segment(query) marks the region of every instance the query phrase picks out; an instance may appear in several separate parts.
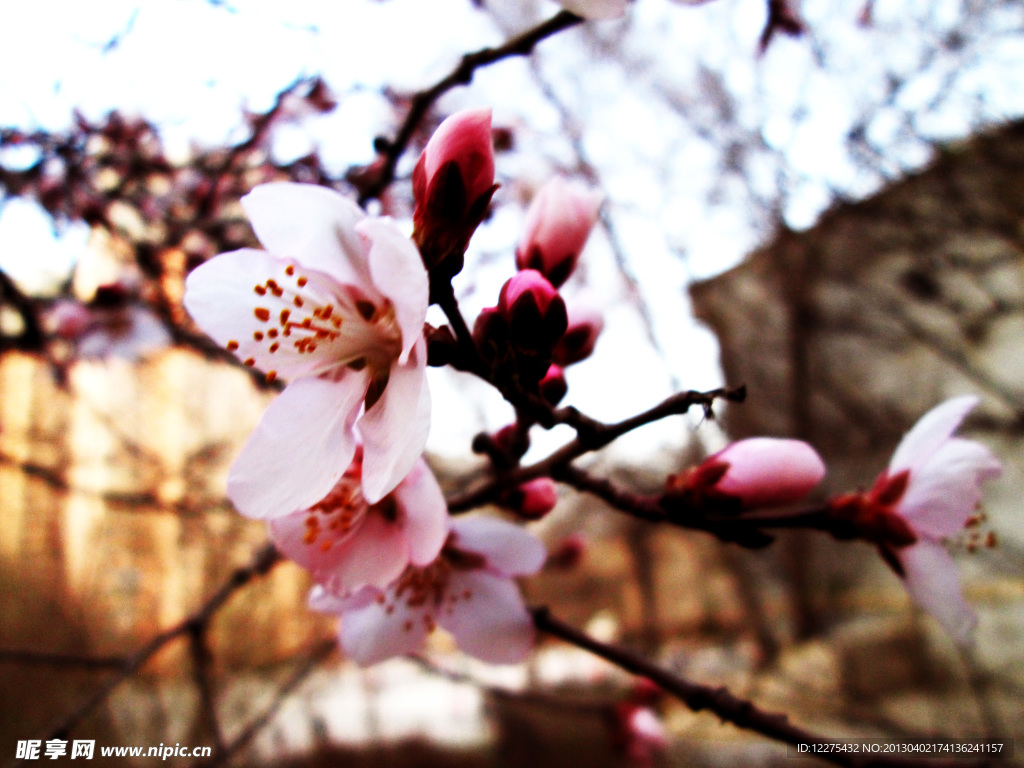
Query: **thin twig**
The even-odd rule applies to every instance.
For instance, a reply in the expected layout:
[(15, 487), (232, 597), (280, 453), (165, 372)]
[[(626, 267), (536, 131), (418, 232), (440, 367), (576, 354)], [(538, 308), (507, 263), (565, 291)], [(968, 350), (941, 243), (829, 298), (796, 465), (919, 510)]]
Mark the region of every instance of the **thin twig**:
[(381, 155), (383, 162), (377, 179), (362, 190), (359, 199), (361, 205), (381, 195), (394, 179), (398, 161), (407, 148), (421, 122), (430, 108), (442, 95), (456, 87), (470, 84), (476, 70), (507, 58), (530, 55), (539, 42), (557, 33), (581, 23), (584, 19), (568, 11), (562, 11), (546, 21), (509, 40), (501, 46), (494, 48), (489, 47), (463, 56), (459, 64), (445, 77), (430, 87), (417, 93), (412, 97), (409, 111), (395, 138), (387, 142), (382, 142)]
[[(681, 701), (694, 712), (711, 711), (722, 720), (793, 746), (800, 744), (829, 744), (840, 740), (825, 737), (803, 729), (791, 723), (786, 715), (762, 710), (751, 701), (739, 698), (723, 687), (716, 688), (688, 681), (654, 664), (645, 658), (624, 648), (601, 642), (553, 616), (545, 606), (531, 610), (536, 628), (590, 652), (631, 673), (647, 678)], [(969, 765), (978, 768), (989, 763), (983, 760), (974, 761), (862, 756), (846, 752), (831, 752), (812, 755), (848, 768), (866, 768), (870, 766), (893, 768), (963, 768)]]
[(66, 739), (72, 729), (104, 702), (119, 685), (138, 671), (158, 652), (169, 643), (194, 631), (196, 627), (206, 626), (218, 610), (240, 589), (255, 579), (268, 573), (282, 558), (273, 544), (267, 542), (257, 551), (249, 565), (236, 569), (218, 590), (209, 597), (198, 610), (177, 624), (157, 634), (139, 650), (124, 659), (120, 670), (91, 695), (82, 701), (76, 709), (56, 725), (50, 728), (43, 740)]

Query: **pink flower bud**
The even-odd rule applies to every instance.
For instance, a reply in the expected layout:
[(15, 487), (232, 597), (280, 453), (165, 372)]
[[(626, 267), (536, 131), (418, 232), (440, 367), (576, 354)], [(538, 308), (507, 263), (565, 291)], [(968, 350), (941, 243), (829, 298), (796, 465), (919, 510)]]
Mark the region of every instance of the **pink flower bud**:
[(558, 365), (552, 364), (549, 368), (547, 373), (539, 384), (539, 390), (541, 395), (546, 401), (552, 405), (557, 405), (565, 396), (567, 392), (567, 384), (565, 378), (563, 369)]
[(799, 502), (824, 478), (825, 467), (821, 458), (811, 446), (799, 440), (761, 437), (737, 441), (688, 471), (669, 477), (666, 490), (666, 499), (683, 510), (716, 507), (736, 512), (744, 510), (780, 506)]
[(713, 487), (716, 492), (741, 499), (745, 509), (781, 506), (799, 501), (812, 491), (824, 477), (826, 470), (823, 460), (811, 446), (800, 440), (767, 438), (762, 437), (742, 440), (732, 444), (702, 463), (702, 467), (725, 465), (726, 469)]
[(527, 482), (506, 493), (503, 500), (504, 504), (522, 518), (533, 521), (541, 519), (554, 509), (558, 501), (556, 484), (549, 478), (541, 477)]
[(543, 187), (534, 199), (526, 215), (525, 232), (515, 255), (518, 269), (536, 269), (546, 276), (555, 287), (561, 286), (574, 270), (581, 252), (597, 219), (602, 197), (601, 193), (589, 189), (577, 182), (567, 182), (563, 177), (555, 177)]
[(532, 350), (549, 350), (563, 335), (567, 327), (567, 319), (565, 303), (559, 293), (542, 274), (535, 270), (522, 270), (505, 283), (500, 292), (498, 309), (508, 324), (512, 340), (522, 348)]
[(419, 247), (428, 270), (440, 269), (442, 275), (449, 278), (461, 270), (465, 249), (472, 234), (484, 216), (494, 190), (494, 165), (490, 110), (468, 110), (454, 114), (442, 122), (429, 141), (413, 172), (414, 201), (414, 239)]
[(567, 303), (567, 330), (552, 350), (552, 358), (554, 362), (563, 367), (582, 361), (592, 354), (599, 336), (604, 326), (602, 314), (596, 307), (584, 302)]

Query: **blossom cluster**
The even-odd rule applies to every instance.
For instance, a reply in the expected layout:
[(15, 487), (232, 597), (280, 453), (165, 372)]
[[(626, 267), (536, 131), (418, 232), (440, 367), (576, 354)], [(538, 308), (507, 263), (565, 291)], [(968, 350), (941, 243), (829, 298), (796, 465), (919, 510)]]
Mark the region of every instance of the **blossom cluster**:
[[(534, 627), (514, 579), (539, 571), (547, 556), (541, 542), (521, 526), (492, 517), (454, 518), (423, 454), (431, 422), (428, 365), (451, 364), (491, 382), (516, 408), (516, 420), (482, 441), (496, 469), (516, 467), (529, 447), (529, 432), (543, 413), (551, 414), (568, 392), (563, 369), (590, 356), (604, 325), (597, 309), (561, 296), (599, 219), (602, 194), (558, 176), (538, 191), (527, 212), (515, 257), (516, 272), (470, 327), (436, 329), (424, 323), (430, 302), (453, 315), (451, 280), (462, 268), (466, 249), (496, 192), (490, 111), (470, 109), (445, 119), (427, 144), (413, 172), (414, 208), (411, 237), (394, 220), (367, 216), (356, 204), (325, 186), (284, 183), (259, 185), (241, 200), (263, 249), (245, 248), (220, 255), (195, 268), (187, 279), (185, 305), (197, 325), (244, 363), (284, 385), (229, 471), (228, 495), (242, 514), (267, 521), (278, 550), (310, 571), (315, 583), (310, 606), (341, 616), (340, 643), (349, 656), (363, 665), (419, 650), (437, 627), (449, 631), (463, 650), (493, 664), (522, 661), (532, 648)], [(1000, 463), (980, 444), (951, 436), (977, 400), (961, 396), (928, 413), (898, 447), (891, 464), (869, 491), (836, 496), (820, 508), (827, 530), (872, 542), (906, 583), (911, 595), (960, 641), (967, 643), (973, 621), (942, 540), (962, 528), (980, 501), (980, 483), (998, 474)], [(810, 496), (826, 474), (825, 463), (811, 446), (799, 440), (761, 437), (738, 441), (686, 471), (669, 476), (655, 504), (666, 521), (685, 526), (696, 520), (772, 522), (756, 512), (796, 505)], [(551, 472), (499, 486), (490, 500), (527, 521), (545, 517), (559, 501)]]

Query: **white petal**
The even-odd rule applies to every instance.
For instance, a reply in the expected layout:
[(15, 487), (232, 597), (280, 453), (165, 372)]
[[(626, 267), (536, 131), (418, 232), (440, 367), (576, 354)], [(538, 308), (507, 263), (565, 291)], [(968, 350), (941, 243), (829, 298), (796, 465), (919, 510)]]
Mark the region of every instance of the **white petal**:
[(939, 448), (955, 431), (966, 416), (979, 403), (979, 398), (971, 394), (946, 400), (922, 416), (901, 441), (895, 451), (889, 466), (889, 474), (895, 474), (905, 469), (913, 470), (927, 463)]
[(407, 477), (400, 482), (393, 493), (395, 499), (405, 513), (405, 528), (408, 539), (410, 561), (416, 565), (427, 565), (435, 559), (446, 539), (448, 532), (448, 513), (446, 501), (434, 475), (424, 461), (419, 459)]
[(366, 390), (366, 373), (347, 371), (337, 382), (319, 378), (301, 378), (292, 383), (272, 402), (231, 469), (228, 479), (228, 496), (242, 514), (255, 518), (271, 518), (308, 508), (323, 498), (339, 479), (354, 457), (355, 445), (352, 424)]
[(977, 619), (973, 610), (966, 602), (962, 593), (955, 564), (942, 545), (934, 541), (922, 540), (916, 544), (901, 550), (897, 554), (907, 574), (905, 582), (911, 598), (923, 609), (935, 617), (958, 644), (965, 646), (970, 644)]
[(355, 284), (365, 289), (371, 285), (365, 253), (365, 245), (355, 231), (355, 226), (366, 214), (353, 202), (334, 191), (318, 185), (281, 182), (259, 185), (240, 200), (262, 245), (276, 256), (294, 259), (306, 267), (326, 273), (342, 283)]
[(429, 298), (428, 277), (419, 252), (410, 238), (406, 237), (390, 219), (384, 218), (364, 219), (357, 228), (358, 232), (369, 239), (369, 267), (373, 282), (379, 291), (391, 301), (402, 335), (402, 352), (399, 362), (405, 363), (409, 354), (422, 334)]
[(456, 537), (454, 542), (456, 547), (486, 556), (488, 570), (504, 576), (529, 575), (538, 571), (546, 559), (546, 553), (543, 543), (523, 527), (496, 518), (482, 517), (465, 518), (459, 517), (452, 520), (451, 527)]
[(426, 612), (425, 607), (411, 608), (404, 600), (394, 601), (393, 590), (388, 590), (384, 602), (373, 600), (361, 607), (345, 610), (340, 630), (341, 645), (346, 654), (360, 665), (370, 665), (393, 657), (407, 654), (421, 649), (428, 633), (425, 620)]
[(937, 538), (953, 535), (961, 530), (969, 517), (975, 512), (981, 497), (980, 483), (1001, 474), (1001, 464), (986, 447), (976, 442), (952, 437), (933, 454), (929, 462), (911, 473), (908, 487), (898, 506), (898, 513), (911, 523), (915, 531), (928, 537)]
[(392, 491), (409, 472), (422, 453), (430, 429), (430, 397), (425, 375), (426, 355), (426, 342), (420, 339), (406, 365), (392, 366), (389, 380), (380, 399), (359, 419), (358, 427), (364, 448), (362, 479), (364, 496), (371, 503), (375, 503)]
[[(365, 353), (366, 344), (360, 333), (360, 322), (350, 322), (337, 329), (329, 320), (321, 321), (310, 314), (322, 306), (340, 307), (346, 300), (341, 287), (332, 276), (310, 270), (295, 270), (291, 262), (276, 258), (265, 251), (244, 249), (217, 256), (196, 268), (186, 279), (185, 307), (198, 325), (221, 346), (231, 349), (240, 360), (250, 360), (258, 370), (273, 371), (282, 381), (322, 373)], [(334, 335), (316, 341), (315, 351), (304, 345), (322, 324)], [(267, 281), (273, 281), (280, 295), (266, 289)], [(307, 330), (298, 326), (307, 317), (313, 327)]]
[(439, 617), (440, 624), (454, 635), (458, 646), (464, 651), (488, 663), (505, 664), (517, 663), (525, 660), (533, 646), (535, 631), (531, 616), (525, 607), (516, 584), (509, 579), (478, 570), (453, 572), (444, 606)]

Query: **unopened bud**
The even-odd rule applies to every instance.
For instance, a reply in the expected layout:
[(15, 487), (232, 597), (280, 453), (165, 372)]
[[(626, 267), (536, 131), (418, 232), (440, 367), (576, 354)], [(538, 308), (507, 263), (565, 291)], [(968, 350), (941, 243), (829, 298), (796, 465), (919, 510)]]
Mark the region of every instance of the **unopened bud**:
[(535, 351), (548, 351), (562, 337), (567, 327), (567, 319), (565, 303), (559, 293), (541, 273), (527, 269), (519, 272), (505, 283), (499, 297), (498, 309), (508, 324), (511, 339), (521, 349)]
[(429, 141), (413, 171), (413, 185), (415, 201), (413, 238), (419, 247), (426, 267), (434, 279), (449, 279), (462, 269), (465, 250), (471, 236), (483, 218), (495, 189), (490, 110), (468, 110), (454, 114), (442, 122)]
[(552, 364), (549, 368), (547, 373), (541, 380), (538, 385), (541, 396), (551, 405), (557, 405), (565, 396), (567, 392), (567, 382), (566, 382), (563, 369), (559, 365)]
[(567, 330), (555, 345), (552, 351), (552, 358), (554, 362), (563, 367), (582, 361), (592, 354), (604, 324), (602, 313), (588, 302), (573, 301), (567, 304)]
[(541, 519), (553, 510), (557, 503), (557, 489), (555, 484), (550, 478), (542, 477), (527, 482), (509, 491), (504, 495), (503, 504), (524, 519), (533, 521)]
[(596, 220), (602, 199), (601, 193), (587, 188), (577, 182), (569, 182), (561, 177), (555, 177), (542, 188), (533, 201), (526, 215), (524, 236), (517, 249), (516, 260), (518, 269), (534, 269), (540, 272), (556, 287), (561, 286), (574, 270)]

